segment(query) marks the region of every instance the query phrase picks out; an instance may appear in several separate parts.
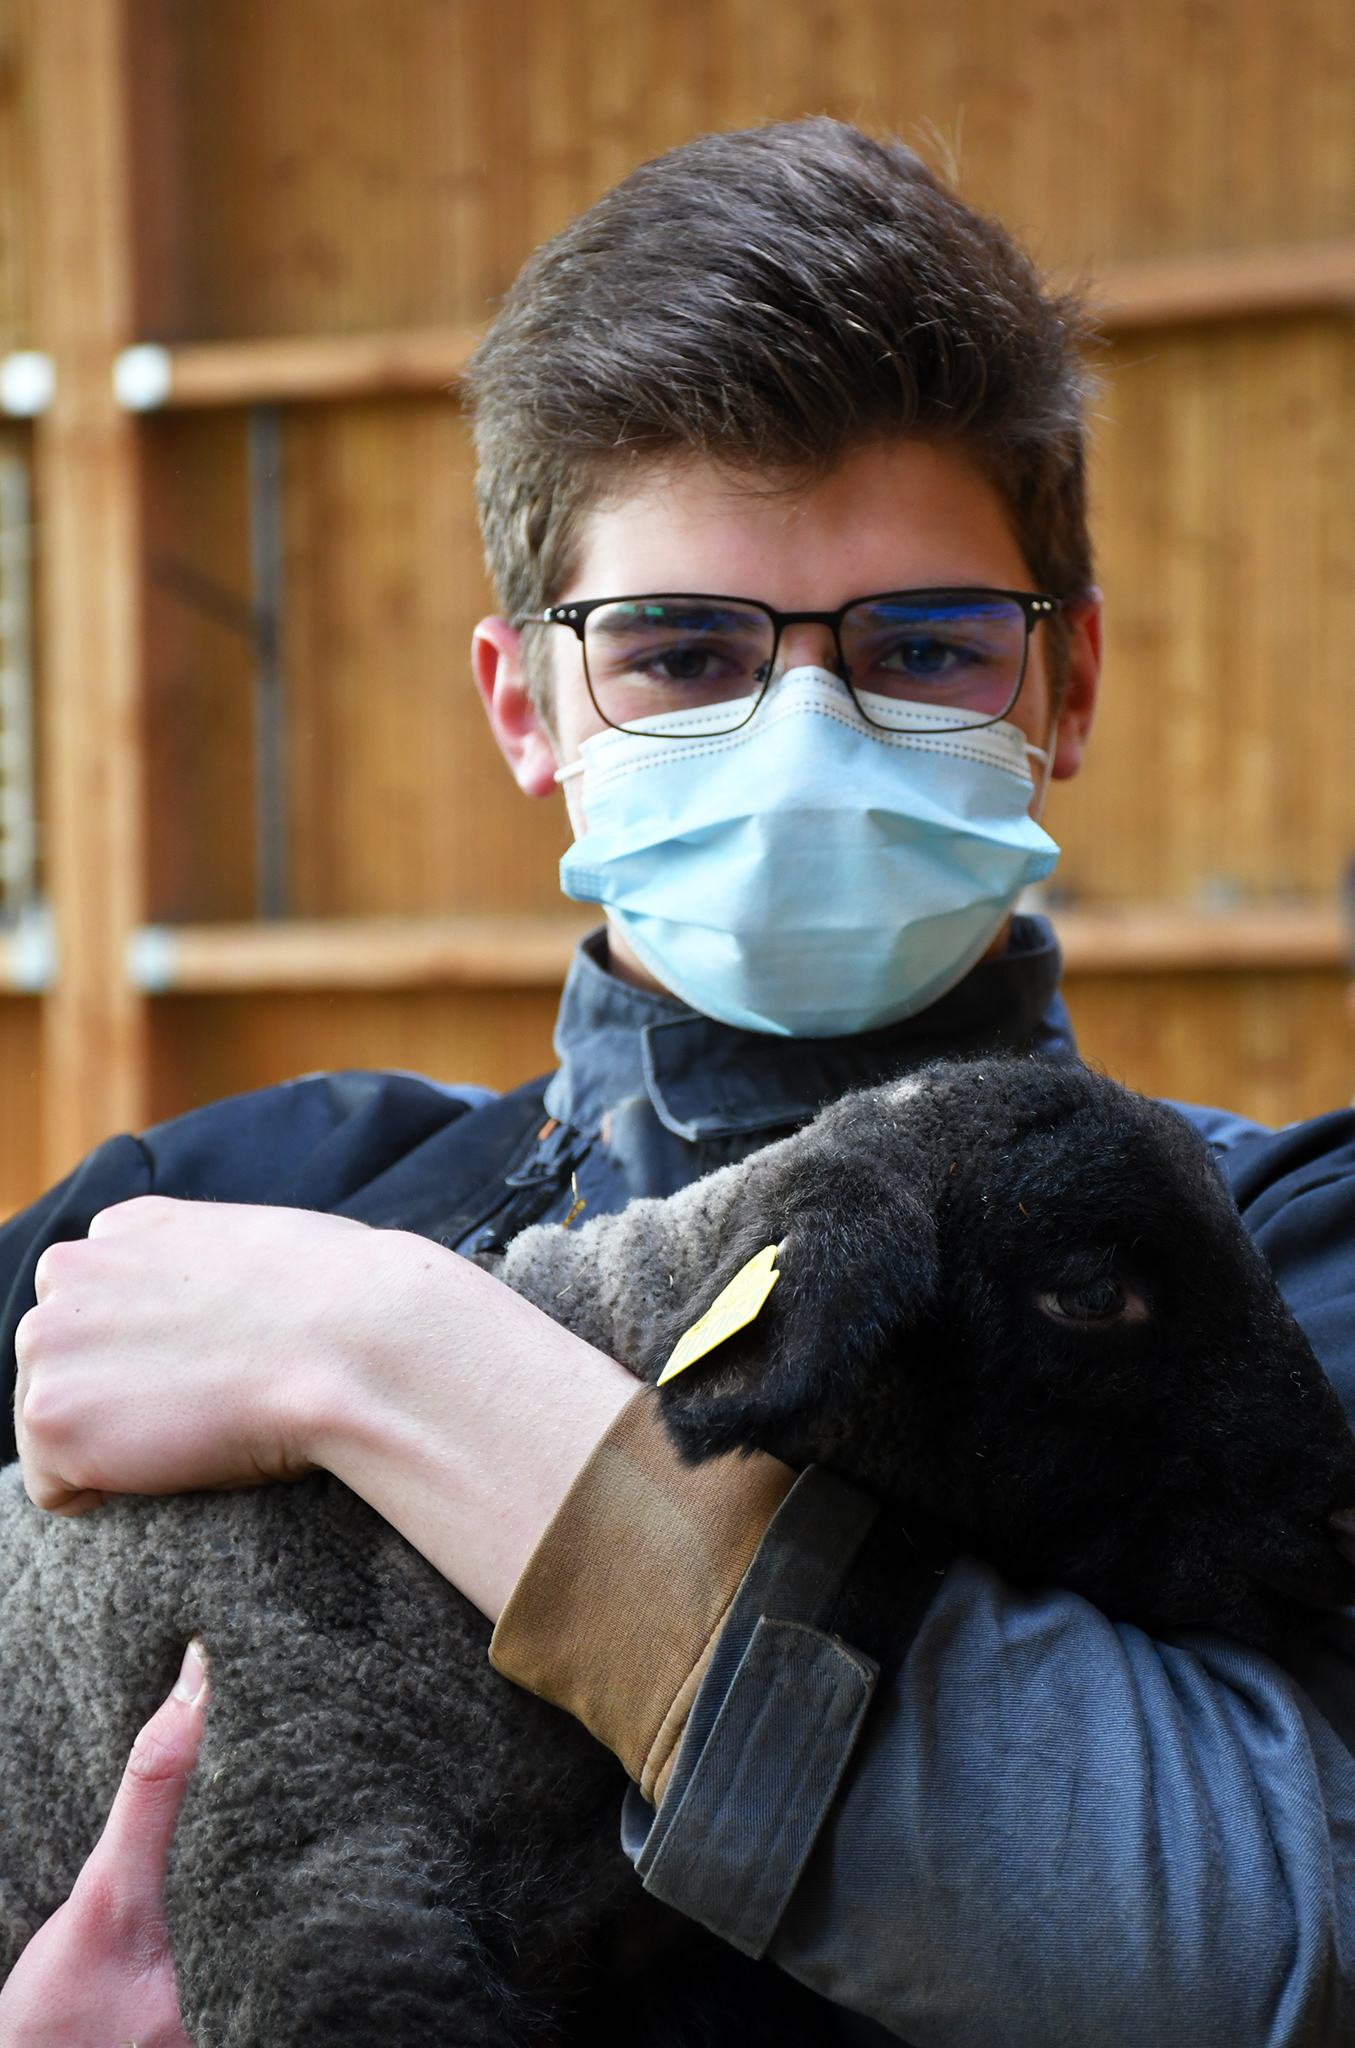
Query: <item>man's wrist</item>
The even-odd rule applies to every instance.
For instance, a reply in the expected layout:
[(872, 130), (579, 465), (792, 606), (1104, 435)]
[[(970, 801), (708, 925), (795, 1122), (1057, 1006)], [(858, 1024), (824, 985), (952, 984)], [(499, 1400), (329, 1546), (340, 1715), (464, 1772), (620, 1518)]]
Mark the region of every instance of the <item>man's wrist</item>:
[(466, 1260), (421, 1238), (390, 1231), (375, 1278), (383, 1299), (379, 1340), (342, 1347), (308, 1375), (296, 1432), (299, 1462), (332, 1471), (396, 1527), (490, 1618), (495, 1619), (553, 1514), (598, 1441), (636, 1392), (634, 1377)]

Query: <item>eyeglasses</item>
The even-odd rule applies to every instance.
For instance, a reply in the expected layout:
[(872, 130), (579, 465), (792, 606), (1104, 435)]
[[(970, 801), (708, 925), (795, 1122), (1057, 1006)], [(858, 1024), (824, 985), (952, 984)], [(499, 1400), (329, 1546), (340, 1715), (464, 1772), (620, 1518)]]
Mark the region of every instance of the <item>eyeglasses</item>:
[(996, 722), (1011, 709), (1023, 684), (1032, 630), (1063, 607), (1061, 599), (1030, 592), (959, 588), (899, 591), (855, 600), (833, 612), (781, 612), (755, 601), (697, 594), (661, 594), (565, 602), (513, 621), (517, 625), (560, 625), (572, 629), (582, 646), (585, 676), (594, 707), (609, 726), (654, 737), (687, 737), (692, 728), (665, 724), (698, 709), (712, 712), (699, 728), (704, 735), (732, 732), (752, 719), (773, 678), (780, 638), (787, 625), (826, 625), (833, 634), (841, 675), (866, 722), (892, 730), (957, 731)]

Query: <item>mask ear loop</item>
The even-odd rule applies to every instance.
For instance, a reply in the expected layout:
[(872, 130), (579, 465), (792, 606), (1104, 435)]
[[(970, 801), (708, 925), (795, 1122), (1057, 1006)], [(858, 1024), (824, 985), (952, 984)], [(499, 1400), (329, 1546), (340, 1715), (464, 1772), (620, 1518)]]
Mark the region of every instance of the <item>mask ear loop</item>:
[(1051, 731), (1050, 738), (1051, 744), (1045, 748), (1040, 748), (1029, 742), (1024, 742), (1024, 751), (1027, 756), (1041, 765), (1035, 779), (1035, 804), (1031, 814), (1035, 822), (1039, 822), (1042, 816), (1052, 772), (1055, 749), (1052, 743), (1054, 735)]
[(580, 759), (563, 767), (558, 768), (554, 773), (553, 780), (558, 785), (563, 785), (567, 780), (585, 773), (587, 763)]

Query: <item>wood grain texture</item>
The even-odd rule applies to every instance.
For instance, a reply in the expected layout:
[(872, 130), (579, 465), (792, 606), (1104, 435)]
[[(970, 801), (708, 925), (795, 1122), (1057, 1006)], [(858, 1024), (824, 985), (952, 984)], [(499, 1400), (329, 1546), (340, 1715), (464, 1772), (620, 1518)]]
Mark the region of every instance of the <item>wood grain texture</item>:
[(41, 1004), (37, 998), (8, 996), (0, 1002), (0, 1220), (36, 1198), (44, 1184), (41, 1138)]
[(327, 332), (483, 319), (530, 248), (637, 162), (700, 131), (824, 111), (898, 133), (956, 161), (964, 189), (1027, 235), (1043, 261), (1075, 271), (1108, 262), (1317, 240), (1355, 232), (1351, 184), (1355, 17), (1340, 0), (1009, 0), (694, 0), (682, 9), (636, 0), (218, 0), (207, 9), (179, 0), (188, 124), (189, 253), (180, 333), (187, 337)]
[(241, 413), (161, 416), (138, 424), (145, 485), (142, 585), (145, 625), (145, 688), (146, 917), (157, 920), (250, 918), (257, 903), (253, 798), (252, 654), (245, 623), (250, 597), (245, 426)]
[(353, 335), (280, 337), (252, 341), (183, 344), (168, 351), (170, 380), (164, 408), (219, 407), (262, 402), (316, 401), (447, 390), (460, 380), (482, 329), (432, 327)]
[[(637, 162), (701, 130), (825, 110), (916, 141), (1063, 276), (1355, 236), (1355, 14), (1344, 0), (841, 0), (315, 0), (126, 0), (148, 61), (135, 69), (136, 319), (118, 339), (336, 338), (483, 325), (530, 248)], [(1355, 699), (1343, 672), (1355, 620), (1355, 332), (1343, 316), (1299, 314), (1188, 332), (1146, 327), (1107, 350), (1094, 482), (1110, 628), (1105, 715), (1084, 778), (1053, 793), (1048, 822), (1067, 849), (1060, 878), (1085, 916), (1148, 899), (1184, 912), (1225, 901), (1277, 918), (1286, 899), (1327, 906), (1355, 840)], [(297, 909), (311, 917), (551, 914), (562, 806), (521, 800), (491, 747), (466, 679), (465, 639), (489, 598), (477, 558), (466, 430), (449, 402), (413, 397), (296, 408), (285, 422), (292, 863)], [(253, 902), (247, 657), (237, 636), (171, 594), (154, 563), (173, 556), (239, 593), (247, 587), (240, 421), (187, 413), (143, 423), (147, 577), (100, 582), (130, 544), (100, 491), (44, 503), (49, 565), (65, 519), (84, 518), (85, 606), (99, 586), (119, 638), (104, 644), (48, 593), (43, 657), (52, 678), (72, 673), (77, 632), (106, 704), (131, 705), (119, 657), (145, 604), (146, 750), (109, 754), (70, 730), (69, 762), (84, 758), (86, 843), (112, 777), (145, 772), (145, 802), (118, 799), (106, 891), (120, 906), (77, 956), (109, 964), (142, 880), (135, 831), (146, 826), (144, 916), (239, 920)], [(166, 998), (153, 1029), (154, 1101), (162, 1106), (337, 1056), (482, 1072), (491, 1038), (542, 1064), (544, 995), (372, 995)], [(1155, 973), (1141, 988), (1079, 972), (1073, 994), (1097, 1045), (1121, 1045), (1152, 1084), (1248, 1105), (1345, 1099), (1339, 968), (1291, 967), (1282, 978)], [(23, 179), (31, 0), (0, 0), (0, 329), (31, 341), (31, 179)], [(55, 860), (78, 780), (64, 764), (50, 786), (48, 829)], [(91, 30), (106, 1), (42, 0), (42, 18)], [(68, 136), (66, 182), (105, 145), (96, 119)], [(74, 260), (68, 289), (99, 295), (100, 266)], [(66, 268), (72, 245), (49, 243), (41, 266)]]
[(34, 345), (33, 305), (36, 115), (33, 73), (33, 19), (36, 0), (0, 0), (0, 352)]
[(155, 1050), (151, 1116), (165, 1117), (214, 1099), (318, 1070), (394, 1068), (426, 1074), (436, 1079), (504, 1089), (556, 1065), (551, 1043), (558, 998), (558, 989), (463, 992), (447, 990), (400, 993), (281, 993), (258, 996), (167, 996), (152, 1003), (150, 1027)]
[(521, 797), (493, 743), (469, 677), (467, 653), (473, 622), (494, 605), (481, 564), (473, 501), (473, 463), (464, 421), (450, 400), (411, 401), (298, 411), (289, 417), (284, 445), (288, 599), (284, 651), (289, 701), (293, 834), (291, 866), (294, 910), (300, 916), (559, 910), (558, 859), (569, 841), (562, 796), (533, 803)]
[(432, 987), (561, 988), (578, 939), (598, 923), (598, 913), (579, 906), (570, 914), (373, 919), (278, 920), (260, 923), (152, 927), (138, 934), (135, 977), (147, 992), (385, 989), (403, 991)]
[(1117, 347), (1098, 434), (1094, 486), (1107, 614), (1107, 660), (1100, 726), (1083, 777), (1053, 790), (1046, 820), (1065, 850), (1059, 881), (1085, 903), (1131, 899), (1261, 901), (1278, 896), (1330, 898), (1355, 848), (1355, 697), (1349, 685), (1347, 652), (1355, 632), (1355, 330), (1341, 320), (1314, 318), (1154, 336), (1151, 348)]
[(1355, 237), (1223, 253), (1206, 253), (1102, 267), (1095, 278), (1092, 299), (1102, 331), (1119, 334), (1134, 329), (1319, 310), (1355, 311)]
[(143, 892), (139, 464), (134, 428), (113, 401), (109, 365), (135, 327), (126, 117), (124, 13), (120, 0), (44, 0), (35, 20), (33, 49), (40, 108), (38, 167), (42, 245), (37, 304), (40, 331), (57, 364), (58, 396), (35, 430), (42, 526), (41, 612), (46, 754), (46, 872), (62, 952), (59, 980), (44, 1002), (43, 1156), (45, 1173), (54, 1177), (110, 1132), (142, 1121), (145, 1102), (144, 1005), (122, 969), (126, 936), (145, 917)]
[(1082, 1056), (1119, 1080), (1152, 1095), (1220, 1105), (1272, 1127), (1350, 1105), (1355, 1089), (1355, 1035), (1345, 1009), (1345, 976), (1332, 971), (1277, 975), (1179, 974), (1128, 979), (1118, 976), (1072, 975), (1064, 988)]

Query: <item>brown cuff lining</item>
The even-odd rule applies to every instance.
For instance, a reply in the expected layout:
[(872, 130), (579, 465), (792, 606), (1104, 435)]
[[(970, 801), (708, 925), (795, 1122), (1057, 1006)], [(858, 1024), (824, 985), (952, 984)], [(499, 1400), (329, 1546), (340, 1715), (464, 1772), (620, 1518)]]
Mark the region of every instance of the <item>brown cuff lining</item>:
[(658, 1799), (719, 1625), (768, 1524), (795, 1479), (789, 1468), (764, 1454), (731, 1454), (697, 1467), (682, 1465), (661, 1423), (653, 1389), (644, 1389), (622, 1410), (579, 1474), (538, 1544), (500, 1617), (490, 1648), (491, 1663), (505, 1676), (567, 1710), (615, 1753), (648, 1798)]

